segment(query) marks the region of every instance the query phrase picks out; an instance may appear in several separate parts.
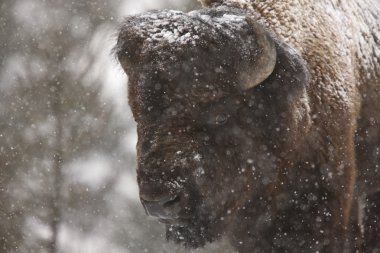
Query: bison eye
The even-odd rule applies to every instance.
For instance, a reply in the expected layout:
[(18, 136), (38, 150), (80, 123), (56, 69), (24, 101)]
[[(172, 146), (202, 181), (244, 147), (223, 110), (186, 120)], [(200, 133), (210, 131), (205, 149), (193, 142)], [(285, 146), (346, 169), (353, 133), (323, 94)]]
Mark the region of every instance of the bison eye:
[(228, 119), (228, 115), (224, 114), (218, 114), (215, 118), (215, 124), (218, 125), (223, 125), (227, 123)]

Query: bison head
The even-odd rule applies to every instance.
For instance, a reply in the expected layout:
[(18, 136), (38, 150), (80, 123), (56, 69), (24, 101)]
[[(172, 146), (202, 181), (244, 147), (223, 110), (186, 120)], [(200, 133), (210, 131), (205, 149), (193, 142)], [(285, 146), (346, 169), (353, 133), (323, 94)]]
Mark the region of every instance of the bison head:
[(308, 73), (304, 63), (293, 50), (278, 41), (248, 14), (242, 10), (226, 7), (218, 7), (186, 13), (173, 11), (155, 11), (128, 17), (122, 25), (116, 47), (116, 54), (129, 79), (129, 101), (138, 129), (138, 166), (137, 170), (141, 201), (148, 215), (154, 216), (167, 225), (167, 238), (191, 247), (197, 247), (224, 234), (236, 217), (238, 210), (244, 209), (253, 198), (270, 190), (272, 183), (278, 179), (278, 167), (287, 153), (296, 147), (309, 125), (307, 91)]

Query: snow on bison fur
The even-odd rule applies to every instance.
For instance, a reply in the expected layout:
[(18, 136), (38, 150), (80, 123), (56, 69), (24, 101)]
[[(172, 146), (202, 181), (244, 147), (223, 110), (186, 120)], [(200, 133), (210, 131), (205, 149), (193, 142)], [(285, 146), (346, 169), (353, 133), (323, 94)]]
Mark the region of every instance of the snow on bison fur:
[(116, 54), (129, 79), (129, 101), (137, 126), (138, 181), (141, 201), (148, 215), (156, 217), (167, 226), (167, 238), (188, 247), (199, 247), (222, 236), (227, 237), (239, 252), (341, 252), (359, 250), (371, 252), (380, 240), (378, 221), (380, 217), (376, 203), (370, 203), (372, 208), (364, 209), (366, 199), (380, 190), (380, 3), (376, 0), (323, 0), (313, 1), (291, 0), (244, 0), (204, 1), (205, 8), (187, 13), (176, 11), (154, 11), (127, 17), (121, 27), (116, 47)]

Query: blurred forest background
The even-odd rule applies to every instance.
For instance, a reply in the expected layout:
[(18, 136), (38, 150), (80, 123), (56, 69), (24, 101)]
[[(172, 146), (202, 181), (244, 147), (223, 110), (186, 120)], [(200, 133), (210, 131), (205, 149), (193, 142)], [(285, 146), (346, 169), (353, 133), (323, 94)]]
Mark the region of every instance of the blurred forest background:
[(0, 0), (0, 252), (56, 253), (171, 252), (232, 252), (224, 243), (208, 245), (207, 249), (187, 251), (165, 241), (164, 226), (146, 216), (138, 198), (138, 192), (135, 176), (135, 127), (127, 102), (127, 78), (111, 54), (111, 50), (115, 42), (118, 25), (125, 15), (142, 12), (146, 10), (168, 8), (186, 10), (200, 7), (195, 0), (81, 0), (74, 1), (55, 0)]

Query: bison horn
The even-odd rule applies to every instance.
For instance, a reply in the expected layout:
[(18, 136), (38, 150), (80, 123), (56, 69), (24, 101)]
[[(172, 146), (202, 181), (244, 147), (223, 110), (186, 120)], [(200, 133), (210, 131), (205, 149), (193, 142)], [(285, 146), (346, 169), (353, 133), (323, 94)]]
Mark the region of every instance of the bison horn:
[(264, 27), (253, 20), (249, 17), (245, 18), (256, 36), (257, 49), (257, 53), (252, 61), (249, 65), (247, 70), (241, 75), (241, 79), (240, 86), (245, 90), (252, 88), (258, 85), (266, 79), (271, 75), (275, 67), (277, 55), (275, 43), (273, 39), (270, 35), (264, 28)]

